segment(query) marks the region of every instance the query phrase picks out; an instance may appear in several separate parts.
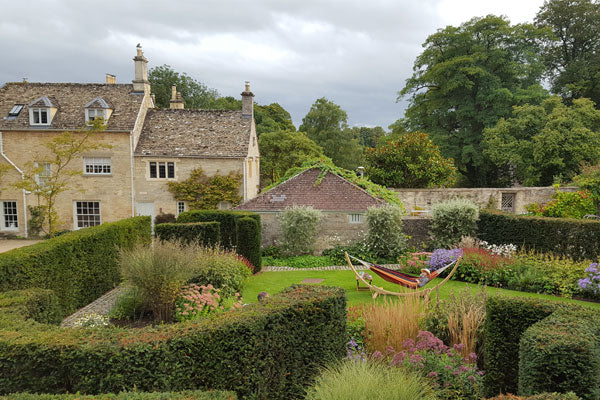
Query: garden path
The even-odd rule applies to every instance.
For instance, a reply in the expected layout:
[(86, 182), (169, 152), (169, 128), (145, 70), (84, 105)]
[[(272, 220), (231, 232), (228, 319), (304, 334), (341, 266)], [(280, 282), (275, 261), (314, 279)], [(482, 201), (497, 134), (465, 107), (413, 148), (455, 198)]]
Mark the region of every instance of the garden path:
[(42, 240), (31, 240), (11, 239), (0, 239), (0, 253), (1, 253), (17, 248), (32, 245), (41, 241)]
[(61, 327), (73, 327), (75, 322), (80, 318), (87, 314), (92, 313), (103, 315), (108, 315), (111, 309), (115, 303), (121, 290), (121, 286), (118, 286), (94, 301), (80, 309), (73, 314), (65, 318), (61, 323)]

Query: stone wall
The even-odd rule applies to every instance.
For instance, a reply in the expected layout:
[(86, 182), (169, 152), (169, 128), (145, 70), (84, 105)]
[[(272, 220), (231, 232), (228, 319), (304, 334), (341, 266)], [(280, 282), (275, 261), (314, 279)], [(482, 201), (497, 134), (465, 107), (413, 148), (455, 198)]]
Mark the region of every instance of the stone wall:
[[(470, 199), (482, 208), (492, 206), (489, 208), (502, 209), (503, 196), (507, 201), (511, 196), (513, 199), (513, 206), (511, 212), (518, 214), (526, 213), (525, 205), (535, 202), (540, 203), (548, 203), (556, 190), (552, 187), (518, 187), (516, 188), (455, 188), (433, 189), (391, 189), (398, 193), (398, 197), (403, 202), (408, 213), (416, 209), (421, 209), (430, 210), (432, 205), (447, 200), (460, 197)], [(562, 187), (560, 191), (574, 191), (578, 188), (572, 187)]]

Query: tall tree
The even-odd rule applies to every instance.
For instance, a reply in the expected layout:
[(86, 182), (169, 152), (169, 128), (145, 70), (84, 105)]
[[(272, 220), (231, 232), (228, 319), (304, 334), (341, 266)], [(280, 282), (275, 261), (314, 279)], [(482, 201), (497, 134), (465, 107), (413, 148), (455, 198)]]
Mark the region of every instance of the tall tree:
[(282, 106), (277, 103), (273, 103), (268, 105), (255, 105), (255, 115), (257, 134), (259, 136), (266, 132), (287, 131), (295, 131), (296, 129), (292, 122), (291, 115)]
[(338, 105), (324, 98), (321, 98), (316, 100), (307, 114), (303, 119), (299, 131), (305, 132), (309, 138), (322, 147), (326, 156), (330, 157), (336, 166), (350, 170), (354, 170), (361, 165), (363, 160), (362, 155), (363, 151), (357, 139), (354, 138), (352, 130), (348, 128), (346, 112)]
[(293, 167), (299, 167), (305, 162), (312, 159), (324, 158), (323, 149), (307, 137), (303, 132), (287, 131), (275, 131), (273, 132), (265, 132), (259, 138), (259, 145), (261, 153), (261, 187), (267, 186), (280, 180), (285, 174), (287, 170)]
[(410, 95), (410, 104), (404, 117), (408, 130), (428, 132), (434, 142), (440, 146), (444, 156), (453, 158), (460, 173), (464, 175), (471, 186), (488, 186), (498, 184), (498, 171), (482, 153), (481, 144), (484, 128), (495, 125), (500, 118), (509, 116), (514, 105), (539, 101), (546, 95), (539, 83), (544, 69), (539, 56), (540, 50), (538, 40), (545, 34), (530, 24), (511, 25), (505, 18), (490, 15), (483, 18), (474, 18), (458, 27), (449, 26), (428, 37), (423, 45), (425, 49), (415, 61), (413, 76), (407, 80), (406, 85), (399, 93), (399, 97)]
[(377, 126), (375, 127), (353, 127), (352, 131), (354, 138), (358, 139), (360, 145), (364, 147), (368, 147), (372, 148), (376, 147), (379, 140), (387, 134), (381, 126)]
[(551, 185), (555, 178), (568, 179), (579, 173), (582, 163), (597, 163), (600, 159), (600, 111), (596, 110), (592, 101), (588, 99), (574, 99), (572, 106), (564, 105), (559, 97), (554, 96), (547, 99), (540, 105), (526, 105), (515, 107), (513, 114), (510, 118), (502, 119), (495, 126), (485, 130), (485, 153), (499, 167), (506, 166), (511, 171), (515, 180), (529, 186), (536, 185)]
[(544, 59), (552, 86), (552, 91), (560, 96), (569, 103), (575, 98), (584, 97), (591, 98), (599, 107), (600, 103), (600, 2), (589, 0), (551, 0), (545, 2), (537, 14), (535, 21), (537, 26), (551, 29), (554, 35), (544, 41)]
[(169, 108), (171, 96), (171, 89), (173, 85), (177, 85), (177, 91), (181, 92), (184, 102), (185, 108), (191, 109), (206, 108), (213, 101), (218, 98), (218, 92), (214, 89), (209, 88), (204, 84), (187, 75), (186, 73), (180, 73), (174, 70), (168, 65), (163, 65), (149, 69), (148, 78), (151, 84), (151, 91), (155, 95), (157, 106), (163, 108)]

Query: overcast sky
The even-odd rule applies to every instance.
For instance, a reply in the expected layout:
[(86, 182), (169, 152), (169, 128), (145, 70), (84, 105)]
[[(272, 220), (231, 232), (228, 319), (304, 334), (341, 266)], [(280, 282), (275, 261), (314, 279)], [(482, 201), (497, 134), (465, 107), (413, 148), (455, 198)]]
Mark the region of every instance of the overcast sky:
[(114, 73), (121, 84), (133, 80), (133, 59), (136, 43), (141, 42), (150, 67), (168, 64), (226, 95), (239, 96), (245, 80), (249, 80), (257, 102), (263, 104), (277, 102), (290, 112), (297, 127), (316, 98), (325, 97), (340, 105), (348, 113), (350, 125), (387, 126), (403, 115), (406, 101), (396, 102), (397, 92), (412, 73), (412, 66), (427, 36), (448, 25), (458, 25), (473, 17), (489, 14), (506, 15), (513, 23), (532, 21), (543, 0), (242, 0), (235, 1), (219, 0), (156, 1), (152, 0), (68, 0), (28, 1), (0, 0), (0, 84), (25, 78), (33, 82), (104, 82), (105, 73)]

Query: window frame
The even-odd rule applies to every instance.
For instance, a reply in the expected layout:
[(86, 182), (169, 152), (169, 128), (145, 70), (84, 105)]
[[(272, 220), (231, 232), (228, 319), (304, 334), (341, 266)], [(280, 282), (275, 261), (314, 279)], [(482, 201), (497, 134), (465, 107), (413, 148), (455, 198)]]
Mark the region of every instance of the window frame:
[[(148, 179), (155, 180), (176, 180), (176, 161), (148, 161)], [(154, 168), (154, 173), (152, 172)]]
[[(87, 123), (91, 123), (92, 122), (99, 117), (103, 119), (104, 123), (106, 121), (106, 117), (107, 113), (106, 109), (100, 108), (86, 108), (85, 111), (85, 118)], [(93, 112), (93, 116), (92, 117), (91, 112)], [(102, 115), (97, 115), (100, 113)]]
[(350, 224), (362, 224), (364, 221), (363, 214), (357, 213), (352, 213), (348, 214), (348, 220)]
[[(49, 107), (34, 107), (29, 109), (29, 122), (31, 126), (47, 126), (51, 125), (51, 111)], [(42, 123), (42, 111), (46, 112), (46, 123)], [(39, 122), (35, 122), (34, 114), (37, 114)]]
[(187, 202), (183, 201), (177, 201), (176, 206), (176, 216), (178, 216), (182, 213), (187, 211)]
[[(0, 200), (0, 231), (19, 231), (19, 221), (18, 202), (15, 200)], [(15, 214), (5, 214), (5, 203), (14, 203), (14, 208)], [(6, 217), (8, 215), (14, 215), (15, 219), (14, 220), (15, 226), (7, 226), (6, 223), (7, 222)]]
[[(112, 161), (111, 157), (84, 156), (83, 159), (83, 176), (108, 176), (112, 175)], [(93, 172), (96, 166), (101, 168), (99, 169), (105, 169), (105, 167), (108, 167), (108, 172)], [(87, 171), (88, 166), (92, 168), (92, 172)]]
[[(102, 224), (102, 213), (101, 202), (98, 200), (75, 200), (73, 203), (74, 227), (74, 231), (75, 230), (83, 229), (89, 227), (97, 226)], [(83, 207), (78, 207), (78, 203), (87, 203), (85, 207), (89, 207), (89, 203), (97, 203), (98, 214), (86, 213), (88, 214), (79, 214), (78, 211), (79, 208), (83, 209)], [(84, 225), (86, 221), (82, 221), (84, 226), (79, 226), (79, 216), (98, 216), (97, 224), (90, 224), (88, 219), (88, 225)], [(91, 207), (94, 208), (94, 206)]]
[(35, 165), (36, 168), (39, 168), (41, 164), (43, 169), (43, 173), (39, 173), (35, 174), (35, 180), (38, 185), (42, 186), (46, 186), (47, 181), (46, 179), (53, 176), (52, 165), (51, 163), (47, 162), (36, 162)]

